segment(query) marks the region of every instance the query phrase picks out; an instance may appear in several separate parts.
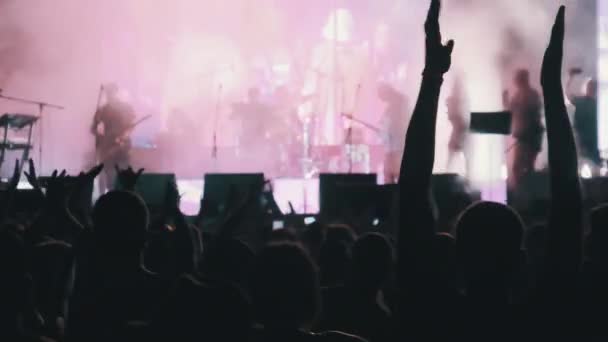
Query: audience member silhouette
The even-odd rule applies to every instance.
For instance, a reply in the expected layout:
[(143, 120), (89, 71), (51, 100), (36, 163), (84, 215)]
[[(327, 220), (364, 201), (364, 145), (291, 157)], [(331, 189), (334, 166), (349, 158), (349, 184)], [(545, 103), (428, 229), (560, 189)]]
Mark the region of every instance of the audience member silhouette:
[(34, 302), (41, 315), (44, 320), (44, 335), (58, 340), (62, 340), (64, 336), (65, 322), (69, 292), (73, 276), (72, 270), (74, 259), (72, 247), (67, 243), (59, 241), (48, 241), (36, 245), (31, 251), (31, 270), (34, 288)]
[(348, 335), (337, 333), (325, 333), (315, 334), (308, 332), (318, 315), (320, 308), (320, 288), (317, 269), (302, 247), (296, 244), (288, 243), (275, 243), (266, 247), (257, 255), (254, 267), (251, 284), (251, 295), (255, 322), (260, 324), (261, 328), (254, 332), (253, 340), (266, 342), (281, 341), (354, 341), (360, 340)]
[(608, 294), (605, 292), (608, 285), (608, 247), (608, 209), (608, 205), (602, 205), (593, 209), (590, 216), (591, 229), (588, 255), (589, 259), (585, 264), (580, 293), (581, 293), (581, 304), (584, 309), (582, 312), (584, 319), (586, 330), (592, 332), (595, 336), (606, 335), (604, 323), (607, 317), (605, 310), (608, 304)]
[(250, 274), (254, 258), (254, 253), (251, 248), (241, 241), (234, 239), (223, 239), (214, 242), (207, 250), (201, 263), (199, 269), (203, 277), (210, 280), (224, 282), (231, 284), (238, 287), (247, 294), (249, 290), (249, 282)]
[(93, 232), (87, 242), (86, 250), (77, 262), (75, 285), (70, 305), (70, 313), (67, 332), (70, 340), (106, 340), (111, 337), (113, 332), (121, 330), (129, 321), (149, 321), (158, 310), (159, 300), (165, 286), (162, 279), (146, 269), (142, 263), (142, 252), (146, 242), (148, 223), (148, 212), (143, 200), (133, 193), (124, 191), (113, 191), (102, 196), (95, 205), (93, 211)]
[(357, 335), (373, 341), (391, 341), (391, 313), (384, 302), (381, 290), (388, 280), (393, 267), (393, 254), (392, 247), (387, 239), (383, 235), (375, 233), (369, 233), (360, 237), (353, 246), (352, 253), (352, 260), (348, 268), (348, 274), (345, 284), (341, 286), (326, 288), (323, 292), (323, 307), (322, 318), (320, 326), (321, 330), (337, 330)]
[(468, 331), (480, 330), (480, 333), (489, 334), (503, 330), (508, 327), (517, 326), (518, 313), (514, 307), (513, 295), (515, 278), (520, 268), (523, 225), (519, 215), (509, 208), (500, 204), (488, 202), (480, 202), (468, 208), (461, 217), (457, 226), (457, 247), (462, 263), (464, 283), (466, 324), (472, 324), (465, 327)]
[(15, 232), (4, 228), (0, 232), (0, 269), (2, 273), (2, 280), (0, 284), (0, 327), (0, 340), (7, 341), (39, 341), (37, 330), (42, 326), (42, 321), (33, 304), (33, 284), (27, 269), (27, 258), (26, 247), (21, 237)]
[(352, 228), (346, 225), (334, 225), (327, 226), (324, 240), (321, 246), (319, 260), (321, 286), (334, 286), (343, 284), (346, 277), (347, 268), (351, 258), (351, 249), (355, 240), (356, 236)]
[(249, 336), (251, 325), (250, 304), (244, 294), (237, 288), (226, 283), (209, 283), (201, 281), (190, 275), (185, 275), (180, 277), (162, 307), (162, 312), (154, 323), (153, 332), (156, 338), (163, 340), (196, 341), (247, 341)]

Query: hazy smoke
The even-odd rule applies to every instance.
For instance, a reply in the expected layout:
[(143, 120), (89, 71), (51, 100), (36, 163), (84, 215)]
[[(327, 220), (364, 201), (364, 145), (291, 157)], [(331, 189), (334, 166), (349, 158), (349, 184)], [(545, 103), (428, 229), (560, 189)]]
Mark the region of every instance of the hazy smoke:
[[(157, 120), (146, 124), (144, 132), (153, 132), (162, 126), (161, 118), (170, 108), (169, 99), (186, 93), (205, 94), (202, 103), (190, 103), (204, 113), (203, 124), (210, 120), (218, 83), (225, 82), (226, 100), (240, 100), (253, 80), (238, 69), (241, 64), (256, 60), (264, 50), (274, 50), (273, 57), (279, 62), (285, 55), (306, 53), (321, 37), (322, 26), (328, 15), (331, 1), (213, 0), (53, 0), (2, 0), (0, 4), (0, 86), (5, 94), (42, 100), (66, 106), (64, 111), (47, 110), (43, 120), (45, 172), (58, 167), (76, 170), (88, 164), (93, 146), (88, 127), (96, 105), (98, 88), (101, 82), (115, 81), (126, 87), (142, 111), (156, 111)], [(589, 73), (595, 73), (595, 1), (559, 0), (444, 0), (442, 19), (445, 36), (456, 40), (455, 67), (466, 75), (473, 110), (500, 109), (500, 93), (510, 82), (510, 70), (523, 66), (538, 72), (552, 21), (560, 3), (568, 5), (568, 33), (566, 66), (581, 66)], [(423, 53), (422, 25), (429, 2), (420, 0), (378, 1), (372, 6), (366, 0), (352, 1), (355, 24), (360, 37), (380, 22), (389, 24), (400, 53), (404, 51), (410, 60), (410, 70), (420, 70)], [(196, 37), (198, 46), (182, 64), (191, 63), (192, 72), (202, 77), (220, 62), (228, 61), (229, 74), (214, 73), (214, 80), (201, 85), (198, 81), (187, 82), (178, 77), (181, 71), (169, 66), (176, 59), (173, 47), (186, 36)], [(38, 108), (1, 101), (2, 111), (36, 112)], [(412, 72), (411, 99), (416, 95), (417, 72)]]

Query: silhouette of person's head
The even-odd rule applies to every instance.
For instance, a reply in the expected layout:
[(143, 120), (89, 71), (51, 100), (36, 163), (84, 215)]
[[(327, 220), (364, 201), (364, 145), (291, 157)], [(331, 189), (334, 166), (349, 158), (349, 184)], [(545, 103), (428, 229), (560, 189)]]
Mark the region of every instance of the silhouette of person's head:
[(319, 262), (321, 270), (321, 283), (325, 286), (333, 286), (343, 284), (345, 280), (347, 271), (351, 258), (351, 249), (356, 238), (354, 231), (346, 225), (335, 224), (328, 226), (326, 233), (325, 240), (321, 246)]
[(590, 247), (590, 256), (595, 265), (608, 265), (608, 204), (604, 204), (593, 209), (591, 213), (591, 224)]
[(257, 256), (253, 272), (251, 287), (251, 296), (255, 314), (259, 322), (267, 328), (288, 329), (305, 328), (312, 324), (318, 313), (320, 298), (320, 287), (316, 268), (309, 256), (299, 245), (291, 243), (278, 243), (268, 245)]
[(351, 276), (352, 286), (361, 288), (372, 291), (376, 291), (380, 289), (389, 278), (393, 262), (393, 253), (391, 244), (386, 237), (381, 234), (375, 233), (368, 233), (361, 236), (355, 243), (352, 249), (352, 261)]
[(100, 197), (94, 206), (93, 213), (94, 238), (97, 246), (103, 249), (110, 249), (115, 254), (129, 255), (134, 256), (140, 254), (146, 242), (149, 219), (148, 209), (142, 199), (134, 193), (126, 191), (112, 191)]
[(530, 78), (529, 71), (526, 69), (518, 69), (515, 73), (514, 79), (514, 83), (517, 88), (520, 89), (528, 89), (530, 86)]
[(353, 229), (349, 225), (343, 224), (330, 224), (327, 228), (325, 239), (327, 241), (338, 241), (343, 242), (350, 246), (355, 242), (356, 238), (356, 234)]
[(302, 233), (302, 242), (315, 262), (319, 263), (321, 247), (325, 238), (325, 226), (317, 221), (316, 221), (306, 227)]
[(478, 285), (487, 286), (504, 286), (518, 266), (520, 261), (520, 253), (523, 231), (523, 224), (520, 217), (514, 210), (502, 204), (490, 202), (479, 202), (466, 209), (459, 219), (457, 226), (457, 247), (462, 259), (465, 279), (467, 286)]
[(331, 286), (342, 285), (345, 280), (348, 266), (351, 260), (351, 249), (350, 245), (343, 241), (337, 240), (328, 240), (323, 243), (321, 247), (319, 260), (320, 274), (320, 281), (323, 286)]

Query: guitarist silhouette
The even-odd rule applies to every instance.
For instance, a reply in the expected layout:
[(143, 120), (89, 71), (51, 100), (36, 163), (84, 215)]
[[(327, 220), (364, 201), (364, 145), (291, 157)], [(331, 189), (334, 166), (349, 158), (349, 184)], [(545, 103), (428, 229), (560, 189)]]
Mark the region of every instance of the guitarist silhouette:
[(119, 90), (118, 86), (114, 84), (110, 84), (102, 88), (106, 99), (105, 104), (96, 111), (91, 128), (91, 132), (95, 135), (96, 151), (98, 162), (107, 165), (104, 169), (104, 175), (100, 179), (100, 191), (103, 193), (112, 187), (116, 176), (115, 166), (123, 168), (128, 167), (130, 163), (129, 155), (131, 147), (131, 143), (129, 135), (134, 127), (135, 113), (133, 107), (119, 98), (118, 94)]

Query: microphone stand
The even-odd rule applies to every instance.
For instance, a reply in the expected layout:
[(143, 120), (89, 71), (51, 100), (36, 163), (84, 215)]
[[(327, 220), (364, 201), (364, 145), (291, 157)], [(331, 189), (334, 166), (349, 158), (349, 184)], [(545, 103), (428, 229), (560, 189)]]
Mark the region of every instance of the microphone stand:
[(0, 99), (3, 99), (19, 103), (34, 105), (38, 105), (38, 119), (40, 123), (39, 126), (39, 156), (38, 167), (42, 175), (43, 171), (43, 135), (44, 131), (43, 126), (43, 114), (45, 108), (50, 108), (60, 110), (66, 109), (63, 106), (40, 101), (17, 97), (4, 95), (2, 89), (0, 89)]

